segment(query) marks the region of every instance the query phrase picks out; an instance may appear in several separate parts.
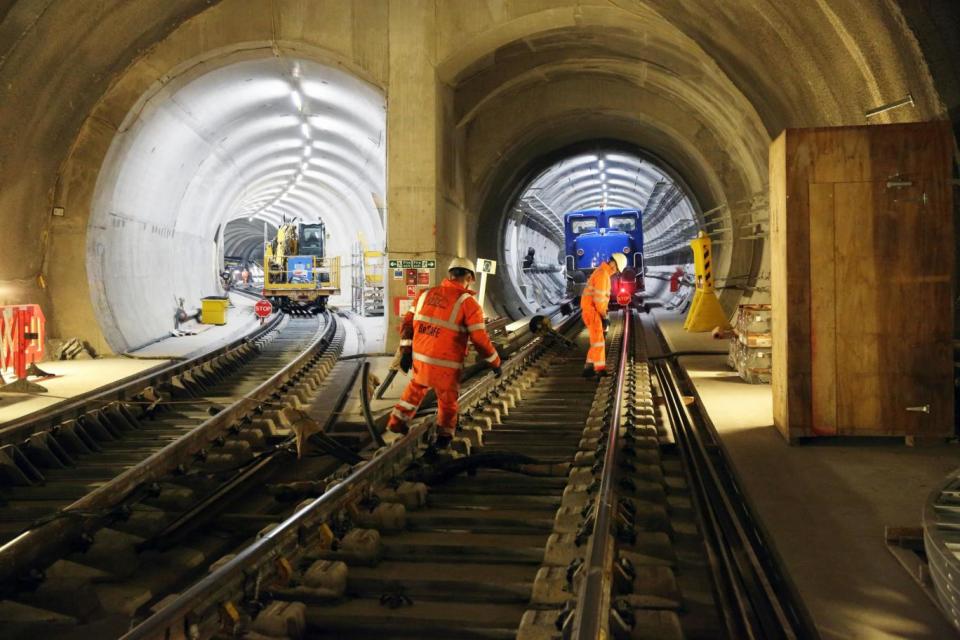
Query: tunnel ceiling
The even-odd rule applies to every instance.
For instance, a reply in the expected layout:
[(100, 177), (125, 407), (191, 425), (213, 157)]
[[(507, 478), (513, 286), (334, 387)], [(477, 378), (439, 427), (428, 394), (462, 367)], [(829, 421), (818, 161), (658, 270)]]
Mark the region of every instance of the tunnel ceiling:
[[(535, 159), (586, 139), (618, 139), (651, 151), (679, 172), (704, 209), (718, 209), (731, 237), (722, 238), (720, 272), (761, 273), (766, 245), (753, 223), (747, 244), (736, 237), (741, 221), (764, 209), (767, 144), (784, 127), (864, 125), (864, 111), (911, 93), (916, 104), (869, 120), (875, 124), (943, 118), (956, 104), (957, 68), (956, 3), (856, 0), (690, 2), (686, 0), (550, 0), (402, 3), (379, 0), (306, 1), (302, 0), (105, 0), (95, 3), (16, 1), (0, 9), (0, 202), (6, 224), (0, 254), (0, 295), (4, 301), (45, 303), (54, 334), (89, 336), (103, 347), (89, 290), (97, 276), (79, 269), (95, 183), (111, 137), (133, 131), (124, 117), (144, 92), (183, 88), (171, 81), (182, 70), (242, 51), (260, 51), (289, 84), (260, 106), (273, 124), (245, 132), (249, 147), (239, 138), (224, 141), (231, 153), (142, 157), (183, 167), (183, 173), (150, 194), (143, 215), (162, 208), (165, 218), (149, 218), (146, 226), (211, 239), (226, 220), (304, 214), (332, 195), (336, 176), (326, 183), (305, 172), (298, 186), (296, 154), (304, 149), (284, 58), (320, 60), (367, 80), (391, 96), (391, 136), (406, 143), (392, 158), (390, 193), (394, 207), (416, 209), (435, 188), (437, 219), (465, 218), (464, 224), (439, 225), (434, 249), (446, 255), (462, 247), (484, 251), (485, 238), (456, 239), (463, 229), (494, 229)], [(216, 214), (203, 207), (181, 212), (185, 175), (210, 172), (219, 162), (238, 164), (250, 179), (240, 192), (217, 187)], [(246, 122), (257, 106), (240, 92), (203, 110), (216, 117), (196, 129), (214, 143), (228, 121)], [(386, 205), (359, 187), (348, 196), (365, 204), (349, 214), (364, 223)], [(190, 203), (214, 200), (191, 192)], [(350, 129), (349, 109), (343, 110), (344, 129)], [(308, 114), (327, 108), (310, 103)], [(411, 158), (427, 158), (422, 169)]]
[(230, 64), (206, 73), (185, 84), (164, 89), (146, 100), (117, 142), (106, 165), (122, 162), (124, 166), (103, 187), (113, 199), (113, 209), (136, 211), (138, 217), (156, 218), (199, 233), (212, 235), (221, 224), (233, 219), (264, 220), (276, 226), (282, 219), (323, 220), (336, 225), (349, 217), (368, 233), (382, 231), (381, 212), (385, 186), (385, 110), (381, 93), (339, 70), (310, 62), (283, 58), (266, 58)]
[(517, 202), (514, 211), (521, 216), (521, 222), (535, 227), (559, 242), (563, 239), (563, 215), (571, 211), (592, 208), (628, 208), (642, 210), (644, 228), (653, 256), (673, 250), (696, 235), (696, 213), (687, 191), (654, 162), (623, 151), (599, 149), (591, 153), (580, 153), (555, 163), (533, 180), (524, 190)]
[(326, 223), (329, 253), (347, 256), (353, 243), (361, 238), (377, 247), (383, 242), (385, 186), (385, 105), (381, 92), (337, 68), (299, 59), (273, 56), (236, 60), (219, 60), (207, 67), (201, 65), (146, 94), (130, 112), (112, 142), (95, 186), (87, 235), (87, 269), (91, 277), (91, 293), (104, 335), (114, 350), (126, 350), (163, 334), (168, 323), (170, 301), (184, 298), (188, 306), (220, 291), (215, 277), (221, 254), (260, 259), (265, 225), (271, 230), (284, 220)]

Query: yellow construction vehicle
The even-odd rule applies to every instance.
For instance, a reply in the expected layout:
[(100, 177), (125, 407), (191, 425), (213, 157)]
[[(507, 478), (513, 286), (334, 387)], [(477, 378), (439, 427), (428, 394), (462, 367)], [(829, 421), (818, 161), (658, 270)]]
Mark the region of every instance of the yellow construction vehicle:
[(325, 309), (329, 296), (340, 294), (340, 270), (339, 257), (326, 257), (325, 252), (326, 235), (324, 223), (307, 224), (294, 222), (281, 224), (274, 239), (264, 244), (264, 275), (263, 296), (284, 312), (302, 315), (318, 313)]

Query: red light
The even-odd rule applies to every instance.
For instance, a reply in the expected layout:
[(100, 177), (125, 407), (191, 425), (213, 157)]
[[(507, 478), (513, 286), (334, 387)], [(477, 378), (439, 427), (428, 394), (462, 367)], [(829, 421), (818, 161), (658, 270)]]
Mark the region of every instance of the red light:
[(621, 293), (626, 292), (626, 288), (622, 286), (621, 285), (620, 291)]

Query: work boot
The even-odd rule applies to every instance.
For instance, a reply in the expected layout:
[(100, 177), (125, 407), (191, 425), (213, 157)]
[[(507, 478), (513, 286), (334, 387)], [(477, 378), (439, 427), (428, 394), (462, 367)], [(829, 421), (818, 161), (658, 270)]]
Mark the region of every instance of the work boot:
[(398, 423), (400, 424), (391, 425), (387, 428), (392, 432), (401, 435), (407, 435), (409, 432), (409, 428), (408, 424), (404, 423)]
[(597, 378), (601, 378), (606, 377), (609, 375), (606, 369), (599, 369), (594, 371)]
[(588, 365), (583, 368), (582, 376), (586, 379), (593, 378), (595, 374), (593, 366)]
[(439, 450), (446, 450), (450, 445), (454, 436), (447, 434), (438, 434), (435, 440), (434, 445), (435, 449)]

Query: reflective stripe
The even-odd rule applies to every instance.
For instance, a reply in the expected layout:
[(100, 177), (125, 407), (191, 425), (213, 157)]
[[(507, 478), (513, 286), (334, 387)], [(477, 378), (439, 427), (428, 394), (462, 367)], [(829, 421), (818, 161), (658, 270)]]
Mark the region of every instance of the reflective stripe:
[(601, 343), (591, 343), (591, 348), (601, 348), (605, 346), (605, 343), (603, 342), (599, 342)]
[(490, 363), (494, 362), (498, 357), (498, 353), (495, 352), (495, 353), (490, 356), (483, 358), (484, 361)]
[(412, 339), (402, 339), (399, 343), (401, 347), (404, 346), (412, 346), (413, 342)]
[(471, 297), (472, 294), (468, 293), (463, 293), (457, 300), (454, 305), (450, 316), (448, 320), (451, 324), (456, 324), (456, 319), (458, 315), (460, 309), (465, 300)]
[(427, 295), (428, 290), (421, 293), (417, 301), (415, 312), (416, 315), (419, 315), (422, 308), (425, 302)]
[(479, 323), (475, 324), (472, 324), (467, 326), (467, 331), (470, 332), (481, 330), (485, 330), (485, 323)]
[(461, 325), (458, 325), (444, 320), (433, 317), (420, 314), (414, 315), (414, 321), (419, 322), (423, 322), (451, 330), (456, 332), (465, 333), (467, 329)]
[(396, 409), (391, 412), (391, 416), (405, 423), (409, 420), (408, 416)]
[(416, 352), (414, 352), (413, 359), (429, 364), (448, 368), (459, 369), (463, 368), (462, 362), (458, 362), (430, 357)]
[(397, 405), (406, 409), (409, 411), (414, 411), (417, 407), (414, 405), (401, 399), (402, 400), (398, 400)]

